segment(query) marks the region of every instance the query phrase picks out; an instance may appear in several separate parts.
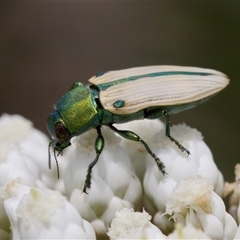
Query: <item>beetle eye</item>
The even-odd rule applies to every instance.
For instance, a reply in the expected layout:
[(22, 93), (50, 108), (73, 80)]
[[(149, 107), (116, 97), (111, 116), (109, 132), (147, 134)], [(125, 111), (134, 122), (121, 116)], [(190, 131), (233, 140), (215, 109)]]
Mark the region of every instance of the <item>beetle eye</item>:
[(69, 141), (71, 139), (71, 135), (68, 130), (64, 125), (62, 122), (57, 122), (55, 125), (55, 133), (57, 140), (58, 138), (59, 143), (61, 143)]

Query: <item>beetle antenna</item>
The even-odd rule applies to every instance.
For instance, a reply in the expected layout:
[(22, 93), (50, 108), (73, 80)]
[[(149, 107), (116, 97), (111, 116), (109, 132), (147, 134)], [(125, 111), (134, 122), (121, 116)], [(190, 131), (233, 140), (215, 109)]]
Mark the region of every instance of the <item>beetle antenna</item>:
[(56, 153), (56, 149), (54, 147), (54, 156), (57, 168), (57, 172), (58, 180), (60, 178), (59, 167), (59, 166)]
[(50, 149), (53, 143), (53, 141), (50, 141), (48, 147), (48, 161), (49, 169), (51, 169), (51, 154)]

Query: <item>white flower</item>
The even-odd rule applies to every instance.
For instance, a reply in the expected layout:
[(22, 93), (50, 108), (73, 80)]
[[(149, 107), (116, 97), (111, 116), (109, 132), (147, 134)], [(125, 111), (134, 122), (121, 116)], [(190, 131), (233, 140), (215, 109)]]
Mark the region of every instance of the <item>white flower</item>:
[(0, 128), (2, 131), (0, 137), (0, 142), (6, 142), (14, 144), (14, 143), (18, 143), (25, 139), (32, 130), (32, 123), (28, 120), (19, 115), (14, 115), (2, 114), (0, 120)]
[(30, 162), (28, 157), (24, 155), (18, 145), (14, 144), (13, 145), (6, 143), (0, 143), (0, 152), (2, 153), (0, 157), (0, 186), (3, 186), (7, 181), (20, 177), (25, 184), (28, 185), (32, 186), (36, 186), (36, 181), (40, 176), (40, 170), (36, 164)]
[(25, 149), (22, 145), (28, 136), (31, 132), (32, 126), (31, 122), (18, 115), (12, 116), (5, 114), (0, 117), (0, 133), (1, 131), (0, 140), (0, 186), (2, 186), (8, 181), (17, 177), (21, 177), (25, 184), (34, 185), (36, 180), (40, 176), (39, 170), (37, 165), (33, 163), (31, 159), (24, 153)]
[(143, 212), (134, 212), (133, 209), (121, 209), (123, 210), (115, 212), (115, 217), (112, 222), (107, 234), (110, 238), (111, 239), (146, 239), (164, 239), (168, 238), (164, 235), (162, 233), (159, 229), (150, 222), (151, 218), (151, 217), (148, 213), (143, 210)]
[(80, 136), (73, 139), (71, 148), (65, 157), (70, 161), (64, 173), (64, 180), (66, 192), (70, 198), (70, 202), (76, 207), (81, 215), (91, 223), (97, 233), (98, 237), (105, 235), (107, 229), (117, 210), (121, 210), (123, 208), (133, 208), (138, 209), (141, 207), (142, 195), (142, 187), (139, 180), (135, 174), (129, 157), (119, 143), (120, 139), (109, 128), (103, 127), (102, 129), (102, 133), (105, 140), (105, 146), (97, 164), (94, 167), (92, 173), (92, 181), (91, 188), (87, 189), (88, 195), (82, 192), (87, 173), (88, 165), (96, 158), (95, 148), (96, 130), (91, 130)]
[(50, 187), (54, 187), (57, 174), (53, 171), (49, 171), (48, 166), (48, 140), (46, 136), (38, 130), (33, 128), (32, 123), (28, 120), (18, 115), (13, 115), (3, 114), (0, 118), (0, 133), (1, 131), (0, 140), (0, 186), (2, 186), (8, 181), (20, 177), (23, 183), (30, 186), (37, 186), (37, 182), (40, 181), (44, 182), (44, 184)]
[[(48, 140), (46, 136), (32, 127), (31, 122), (18, 115), (5, 115), (0, 118), (0, 220), (0, 239), (53, 239), (93, 239), (97, 238), (102, 239), (107, 237), (107, 231), (111, 239), (231, 239), (239, 239), (240, 232), (233, 218), (226, 212), (224, 204), (220, 197), (223, 192), (223, 178), (216, 166), (210, 151), (202, 139), (202, 135), (196, 130), (184, 125), (180, 125), (171, 127), (171, 135), (192, 153), (188, 156), (179, 150), (177, 146), (166, 137), (163, 125), (159, 120), (139, 120), (116, 126), (119, 129), (129, 130), (137, 133), (149, 146), (165, 165), (167, 174), (163, 176), (152, 157), (148, 153), (141, 143), (128, 140), (118, 136), (110, 129), (103, 126), (102, 131), (105, 141), (105, 147), (99, 159), (92, 172), (92, 183), (91, 188), (87, 189), (88, 195), (82, 192), (89, 164), (96, 158), (95, 141), (97, 136), (95, 128), (82, 135), (72, 139), (72, 145), (64, 151), (63, 157), (59, 157), (60, 180), (58, 180), (52, 152), (52, 172), (48, 168)], [(225, 195), (234, 192), (230, 198), (230, 206), (234, 214), (240, 218), (239, 202), (240, 188), (240, 166), (235, 167), (236, 182), (225, 185)], [(132, 212), (140, 210), (144, 207), (151, 215), (145, 212)]]
[(215, 239), (232, 239), (237, 229), (236, 223), (232, 217), (226, 212), (224, 203), (220, 197), (213, 191), (213, 187), (209, 183), (206, 178), (199, 176), (180, 181), (173, 190), (171, 198), (166, 205), (166, 213), (172, 216), (175, 221), (186, 225), (190, 223), (196, 228), (203, 230), (210, 238)]
[(85, 238), (95, 239), (95, 234), (90, 223), (82, 219), (76, 210), (59, 192), (50, 190), (42, 190), (26, 186), (21, 184), (17, 181), (7, 182), (1, 194), (4, 200), (4, 206), (7, 214), (10, 220), (13, 237), (13, 239), (43, 239), (56, 238), (63, 239), (78, 238), (80, 239)]
[(222, 175), (215, 165), (212, 155), (209, 149), (202, 139), (203, 138), (200, 132), (183, 124), (171, 127), (171, 135), (180, 143), (190, 151), (190, 155), (188, 156), (177, 147), (175, 143), (171, 142), (163, 130), (159, 133), (157, 133), (150, 143), (151, 149), (164, 164), (166, 168), (165, 169), (167, 173), (165, 176), (159, 171), (153, 159), (149, 155), (147, 158), (147, 162), (148, 162), (143, 184), (145, 196), (144, 206), (153, 217), (153, 222), (165, 233), (170, 233), (173, 229), (173, 224), (169, 223), (167, 216), (162, 216), (165, 211), (166, 202), (170, 199), (173, 189), (179, 181), (198, 175), (205, 177), (208, 181), (214, 187), (214, 191), (221, 195), (223, 191), (223, 179)]

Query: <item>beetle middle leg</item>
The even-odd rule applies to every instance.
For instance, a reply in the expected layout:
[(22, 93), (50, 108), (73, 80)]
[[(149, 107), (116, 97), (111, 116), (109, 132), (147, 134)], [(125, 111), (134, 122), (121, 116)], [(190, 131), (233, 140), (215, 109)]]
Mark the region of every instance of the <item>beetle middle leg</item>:
[(167, 113), (166, 111), (162, 111), (162, 114), (165, 116), (166, 120), (166, 131), (165, 133), (168, 138), (177, 145), (179, 149), (183, 152), (185, 151), (187, 154), (188, 156), (190, 153), (190, 151), (184, 147), (175, 139), (170, 135), (170, 117)]
[(91, 162), (88, 167), (88, 170), (84, 186), (83, 191), (84, 193), (88, 193), (86, 191), (86, 189), (91, 187), (91, 179), (92, 169), (98, 161), (99, 159), (99, 157), (104, 147), (104, 139), (101, 132), (101, 127), (97, 127), (96, 129), (98, 134), (97, 138), (95, 142), (95, 146), (96, 156), (94, 160), (94, 161)]
[(143, 140), (135, 133), (131, 131), (125, 130), (120, 130), (115, 127), (111, 124), (107, 125), (115, 132), (121, 136), (129, 140), (136, 141), (137, 141), (143, 144), (147, 152), (153, 157), (156, 162), (159, 169), (163, 174), (164, 175), (166, 174), (165, 169), (165, 167), (161, 160), (152, 152), (147, 143)]

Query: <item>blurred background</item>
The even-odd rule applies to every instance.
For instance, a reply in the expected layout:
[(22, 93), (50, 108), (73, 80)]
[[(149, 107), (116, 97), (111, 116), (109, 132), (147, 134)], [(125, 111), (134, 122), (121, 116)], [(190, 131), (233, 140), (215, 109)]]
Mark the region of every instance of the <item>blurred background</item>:
[(239, 72), (240, 58), (240, 2), (201, 2), (155, 1), (149, 2), (115, 1), (55, 2), (9, 2), (0, 2), (0, 113), (19, 114), (31, 120), (37, 128), (46, 133), (46, 120), (53, 107), (54, 103), (67, 91), (74, 82), (79, 81), (86, 83), (89, 78), (100, 71), (115, 70), (138, 66), (162, 64), (196, 66), (217, 69), (227, 74), (232, 82), (226, 89), (206, 103), (194, 109), (171, 116), (173, 124), (184, 122), (190, 126), (196, 128), (201, 131), (214, 156), (216, 163), (228, 181), (234, 180), (234, 165), (240, 161), (239, 128), (240, 113), (239, 108), (240, 76)]

